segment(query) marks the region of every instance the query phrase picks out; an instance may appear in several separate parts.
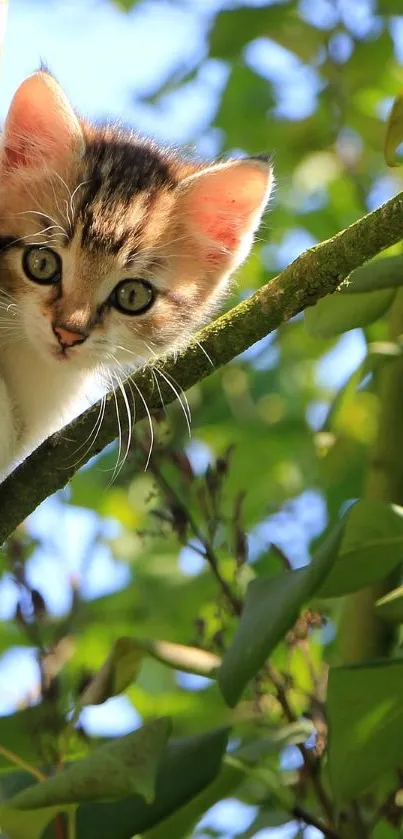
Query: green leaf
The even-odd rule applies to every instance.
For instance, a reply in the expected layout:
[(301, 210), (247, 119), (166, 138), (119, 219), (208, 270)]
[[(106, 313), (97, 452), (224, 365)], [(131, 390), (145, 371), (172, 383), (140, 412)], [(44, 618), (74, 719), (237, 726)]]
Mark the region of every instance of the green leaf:
[(114, 4), (120, 8), (124, 11), (128, 12), (129, 11), (140, 1), (138, 0), (113, 0)]
[(222, 758), (227, 744), (228, 730), (220, 729), (202, 735), (171, 741), (168, 745), (157, 776), (155, 798), (152, 804), (146, 804), (143, 798), (135, 796), (113, 804), (82, 805), (78, 811), (78, 824), (77, 839), (128, 839), (148, 831), (185, 805), (196, 796), (216, 778), (220, 770)]
[(395, 167), (403, 164), (403, 159), (396, 156), (396, 151), (398, 147), (403, 141), (403, 95), (399, 95), (394, 102), (388, 120), (386, 132), (384, 151), (385, 161), (389, 167)]
[(109, 656), (98, 672), (87, 685), (80, 697), (80, 706), (101, 704), (111, 697), (119, 694), (124, 691), (137, 676), (144, 655), (143, 651), (136, 642), (129, 638), (123, 637), (116, 641)]
[(80, 698), (80, 706), (103, 703), (109, 698), (123, 692), (137, 677), (143, 658), (149, 656), (170, 667), (186, 672), (211, 677), (220, 665), (221, 661), (218, 656), (206, 651), (196, 648), (165, 641), (154, 641), (146, 639), (133, 639), (129, 637), (122, 637), (116, 641), (110, 655), (99, 671), (86, 687)]
[(310, 564), (306, 567), (295, 571), (281, 573), (274, 577), (254, 579), (248, 587), (244, 609), (233, 641), (226, 653), (217, 676), (220, 688), (225, 700), (231, 707), (235, 706), (250, 679), (258, 672), (267, 658), (296, 620), (302, 605), (311, 598), (319, 585), (329, 572), (337, 555), (345, 523), (341, 521), (322, 545)]
[(397, 827), (395, 828), (384, 819), (376, 824), (371, 832), (371, 839), (401, 839), (401, 830)]
[(315, 337), (332, 337), (353, 328), (366, 326), (383, 315), (390, 306), (394, 296), (393, 289), (403, 284), (403, 257), (399, 255), (385, 258), (378, 258), (356, 269), (334, 294), (321, 299), (316, 305), (306, 310), (305, 315), (305, 324), (308, 332)]
[(328, 576), (316, 592), (318, 598), (338, 597), (363, 588), (387, 576), (402, 559), (403, 555), (403, 508), (390, 504), (366, 500), (354, 504), (347, 513), (344, 533), (336, 561)]
[(354, 328), (367, 326), (384, 315), (392, 303), (395, 293), (394, 288), (388, 288), (362, 293), (343, 293), (341, 289), (319, 300), (316, 304), (305, 311), (305, 325), (308, 333), (314, 337), (329, 338)]
[(63, 771), (43, 782), (22, 791), (9, 800), (9, 805), (14, 809), (37, 809), (57, 805), (74, 804), (82, 801), (121, 798), (138, 793), (148, 801), (153, 799), (156, 773), (170, 732), (170, 721), (164, 718), (148, 723), (136, 731), (93, 750), (86, 758), (73, 764)]
[(403, 660), (375, 662), (365, 665), (335, 668), (330, 670), (328, 692), (329, 744), (329, 766), (332, 786), (339, 801), (349, 801), (366, 791), (376, 780), (389, 770), (401, 765), (403, 748)]
[(354, 271), (342, 285), (338, 293), (345, 294), (353, 294), (403, 286), (403, 258), (400, 254), (395, 256), (383, 257), (375, 259), (361, 266)]
[(402, 9), (400, 0), (378, 0), (378, 10), (380, 14), (386, 14), (397, 15), (401, 14)]
[(160, 662), (168, 666), (184, 672), (200, 675), (212, 678), (220, 665), (222, 661), (217, 655), (199, 648), (173, 643), (166, 641), (148, 641), (145, 640), (140, 642), (145, 653)]
[(322, 45), (323, 39), (321, 32), (304, 21), (298, 13), (296, 0), (288, 0), (287, 5), (283, 2), (271, 3), (262, 7), (252, 7), (245, 5), (231, 11), (223, 11), (216, 16), (214, 25), (210, 35), (210, 57), (228, 60), (237, 60), (242, 53), (245, 46), (254, 39), (267, 37), (273, 39), (306, 62), (314, 57)]
[(272, 33), (273, 28), (284, 21), (285, 8), (283, 3), (273, 3), (270, 7), (256, 8), (245, 6), (235, 10), (223, 11), (216, 16), (214, 26), (210, 34), (210, 46), (209, 53), (210, 57), (225, 59), (232, 59), (238, 57), (245, 45), (253, 39)]
[(395, 360), (403, 355), (403, 346), (397, 343), (390, 341), (379, 341), (368, 344), (368, 352), (366, 357), (362, 366), (362, 377), (369, 373), (377, 373), (387, 362)]
[[(0, 743), (4, 749), (14, 754), (33, 766), (37, 766), (44, 762), (42, 738), (46, 742), (45, 755), (49, 754), (49, 741), (52, 736), (52, 748), (57, 752), (57, 739), (65, 723), (64, 718), (61, 718), (54, 704), (45, 702), (11, 715), (0, 717)], [(14, 764), (0, 752), (0, 772), (9, 772)], [(73, 745), (77, 746), (77, 742)]]
[(41, 839), (44, 829), (55, 817), (59, 811), (60, 807), (49, 807), (35, 811), (14, 809), (9, 806), (0, 806), (0, 832), (5, 831), (10, 839)]
[[(270, 125), (268, 120), (267, 113), (275, 104), (275, 99), (271, 82), (258, 76), (249, 67), (242, 65), (235, 65), (232, 70), (229, 80), (222, 97), (220, 107), (215, 120), (217, 126), (226, 132), (226, 147), (234, 147), (247, 149), (250, 154), (267, 151), (271, 147), (270, 138)], [(250, 127), (253, 123), (253, 131), (251, 135)], [(234, 113), (237, 113), (237, 118), (234, 122)]]
[(225, 763), (216, 779), (186, 805), (177, 810), (146, 834), (146, 839), (167, 839), (167, 837), (187, 837), (191, 832), (205, 812), (211, 808), (214, 804), (233, 793), (246, 776), (241, 766), (229, 765)]
[(395, 624), (399, 624), (403, 623), (403, 586), (399, 586), (377, 601), (375, 605), (377, 615), (387, 621)]
[(243, 832), (237, 835), (236, 839), (255, 839), (261, 833), (263, 837), (265, 834), (261, 832), (266, 830), (268, 827), (272, 829), (283, 825), (290, 822), (290, 812), (284, 809), (280, 809), (274, 800), (272, 808), (264, 806), (261, 810), (250, 826)]

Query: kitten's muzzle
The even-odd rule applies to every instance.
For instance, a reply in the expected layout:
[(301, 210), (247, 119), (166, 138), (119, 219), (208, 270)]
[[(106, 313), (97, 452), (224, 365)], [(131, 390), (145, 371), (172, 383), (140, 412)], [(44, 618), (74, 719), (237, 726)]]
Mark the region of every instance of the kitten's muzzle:
[(82, 344), (87, 338), (89, 334), (89, 330), (81, 329), (72, 330), (64, 325), (54, 325), (52, 327), (54, 333), (62, 349), (65, 350), (79, 344)]

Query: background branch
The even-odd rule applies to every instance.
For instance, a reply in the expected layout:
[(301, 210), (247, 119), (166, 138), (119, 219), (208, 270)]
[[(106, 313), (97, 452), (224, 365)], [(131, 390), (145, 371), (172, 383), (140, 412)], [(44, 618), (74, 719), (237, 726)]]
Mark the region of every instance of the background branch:
[[(376, 210), (365, 216), (340, 233), (303, 253), (280, 274), (256, 293), (207, 327), (198, 334), (199, 343), (194, 341), (174, 360), (172, 356), (164, 360), (162, 368), (169, 375), (173, 375), (185, 390), (212, 373), (214, 367), (222, 366), (289, 319), (327, 294), (332, 293), (352, 271), (383, 250), (401, 240), (403, 227), (403, 192)], [(116, 422), (114, 396), (108, 398), (104, 419), (95, 446), (77, 464), (77, 449), (90, 435), (99, 412), (97, 404), (60, 432), (52, 436), (4, 481), (0, 488), (0, 543), (13, 531), (16, 526), (47, 497), (65, 485), (83, 463), (110, 443), (116, 437)], [(146, 414), (145, 402), (152, 413), (161, 408), (161, 396), (166, 404), (175, 400), (175, 392), (163, 381), (157, 391), (149, 369), (145, 368), (137, 373), (132, 379), (141, 395), (136, 406), (136, 421), (143, 419)]]
[[(376, 380), (380, 409), (377, 436), (371, 455), (371, 461), (366, 480), (365, 497), (372, 500), (403, 505), (403, 455), (401, 422), (403, 414), (403, 358), (399, 357), (382, 366), (377, 375)], [(399, 584), (401, 577), (401, 567), (399, 566), (384, 581), (355, 593), (346, 598), (342, 618), (339, 629), (339, 641), (341, 657), (344, 663), (353, 663), (387, 656), (396, 639), (396, 629), (376, 615), (373, 604), (389, 591)], [(389, 314), (389, 339), (395, 342), (403, 333), (403, 289), (399, 288)]]

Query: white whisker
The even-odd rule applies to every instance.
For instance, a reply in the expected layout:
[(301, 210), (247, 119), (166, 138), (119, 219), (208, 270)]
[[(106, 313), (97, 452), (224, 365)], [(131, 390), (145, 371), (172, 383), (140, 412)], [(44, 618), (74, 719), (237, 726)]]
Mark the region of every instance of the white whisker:
[[(157, 367), (155, 362), (153, 366), (171, 388), (175, 394), (180, 404), (185, 417), (189, 435), (191, 438), (191, 413), (189, 404), (185, 392), (174, 377), (166, 371), (163, 373), (161, 369)], [(145, 341), (143, 342), (152, 355), (157, 359), (157, 355), (153, 350), (151, 346)], [(174, 384), (179, 388), (179, 392), (175, 389)], [(183, 395), (184, 403), (182, 401), (180, 393)]]
[(72, 468), (76, 467), (79, 463), (83, 462), (86, 456), (96, 442), (104, 417), (106, 405), (106, 395), (104, 394), (101, 399), (100, 406), (94, 425), (88, 436), (79, 447), (75, 450), (74, 454), (77, 454), (89, 442), (89, 444), (82, 456), (78, 458), (78, 460), (71, 464)]
[(68, 185), (57, 171), (53, 171), (53, 173), (60, 181), (65, 188), (68, 196), (68, 200), (63, 198), (63, 203), (65, 204), (66, 208), (65, 216), (70, 230), (73, 226), (73, 221), (69, 214), (69, 199), (71, 202), (71, 191)]
[[(132, 431), (133, 429), (131, 412), (124, 384), (118, 374), (114, 371), (118, 385), (124, 401), (128, 419), (128, 434), (126, 448), (122, 458), (121, 463), (118, 470), (115, 468), (112, 479), (113, 481), (117, 478), (127, 459), (130, 448), (132, 437)], [(109, 353), (108, 356), (117, 364), (121, 367), (121, 366), (115, 357)]]
[[(49, 230), (53, 228), (53, 225), (43, 229), (39, 231), (30, 233), (13, 240), (13, 245), (31, 238), (32, 237), (43, 235), (45, 233)], [(26, 242), (26, 244), (36, 246), (38, 245), (38, 242)], [(44, 245), (45, 243), (41, 242), (40, 244)]]
[(119, 466), (120, 462), (122, 447), (122, 428), (120, 418), (119, 407), (116, 392), (114, 387), (112, 375), (112, 371), (109, 371), (109, 375), (111, 387), (115, 403), (117, 421), (118, 429), (118, 453), (117, 460), (110, 483), (112, 483), (115, 477), (116, 471)]
[(206, 357), (213, 369), (215, 369), (215, 366), (211, 358), (205, 349), (202, 345), (197, 339), (193, 337), (194, 342), (197, 344)]
[(70, 196), (70, 206), (72, 220), (74, 217), (75, 210), (74, 205), (74, 199), (79, 189), (89, 183), (88, 179), (87, 181), (83, 181), (77, 185), (73, 191)]
[(151, 367), (150, 370), (158, 391), (161, 404), (165, 414), (167, 417), (167, 411), (162, 395), (159, 383), (155, 371), (153, 367)]
[(0, 297), (3, 296), (7, 297), (7, 298), (16, 303), (17, 301), (15, 297), (13, 296), (8, 292), (3, 289), (1, 289), (0, 292)]
[(178, 401), (181, 406), (185, 419), (187, 426), (189, 436), (191, 439), (191, 414), (189, 404), (185, 394), (183, 390), (181, 389), (184, 399), (185, 404), (183, 403), (179, 392), (168, 378), (169, 374), (166, 375), (155, 363), (154, 368), (165, 381), (177, 397)]
[(151, 414), (149, 410), (148, 406), (139, 388), (134, 380), (131, 380), (133, 385), (138, 393), (144, 405), (148, 418), (150, 430), (150, 445), (145, 467), (144, 466), (144, 471), (147, 471), (148, 466), (150, 461), (154, 442), (154, 431), (153, 427)]
[[(52, 227), (59, 229), (66, 237), (68, 235), (63, 227), (52, 217), (49, 214), (33, 210), (29, 210), (31, 211), (26, 211), (15, 214), (18, 216), (25, 215), (35, 215), (40, 216), (44, 218), (53, 222)], [(52, 228), (47, 228), (50, 229)]]

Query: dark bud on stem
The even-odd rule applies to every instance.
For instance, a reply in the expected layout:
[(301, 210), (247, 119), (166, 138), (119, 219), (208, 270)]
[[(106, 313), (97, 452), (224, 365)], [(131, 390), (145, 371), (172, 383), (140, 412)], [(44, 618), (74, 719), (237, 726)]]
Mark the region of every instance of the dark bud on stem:
[(33, 614), (37, 621), (41, 621), (45, 617), (46, 613), (46, 604), (44, 598), (38, 590), (34, 589), (31, 592), (31, 599)]

